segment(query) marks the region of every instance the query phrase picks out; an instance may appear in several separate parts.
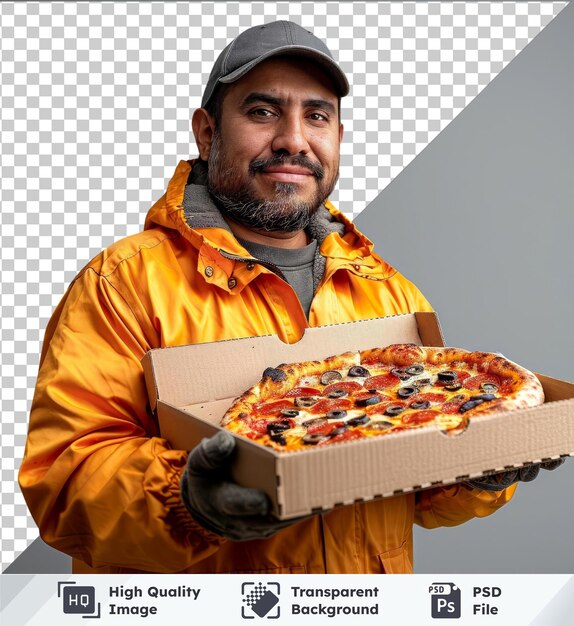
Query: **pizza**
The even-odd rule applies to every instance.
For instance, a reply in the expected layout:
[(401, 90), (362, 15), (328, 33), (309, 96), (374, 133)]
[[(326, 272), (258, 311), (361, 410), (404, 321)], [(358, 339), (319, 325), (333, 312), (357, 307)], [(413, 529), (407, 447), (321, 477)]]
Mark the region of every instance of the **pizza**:
[(387, 436), (407, 430), (434, 427), (450, 435), (459, 433), (466, 428), (469, 419), (495, 413), (537, 405), (544, 402), (544, 393), (538, 378), (531, 372), (500, 355), (483, 352), (473, 352), (457, 348), (423, 347), (412, 344), (394, 344), (386, 347), (345, 353), (319, 360), (279, 365), (265, 370), (260, 381), (235, 400), (222, 419), (221, 425), (235, 433), (280, 451), (294, 451), (376, 436)]

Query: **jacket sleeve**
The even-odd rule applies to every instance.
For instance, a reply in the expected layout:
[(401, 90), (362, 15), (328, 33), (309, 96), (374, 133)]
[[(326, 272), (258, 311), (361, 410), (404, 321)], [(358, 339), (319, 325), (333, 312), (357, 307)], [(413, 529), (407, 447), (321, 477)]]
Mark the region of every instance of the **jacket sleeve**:
[(53, 316), (46, 331), (37, 384), (32, 406), (25, 455), (19, 474), (19, 483), (42, 537), (48, 544), (94, 567), (111, 566), (155, 572), (175, 572), (183, 570), (215, 551), (223, 540), (195, 523), (180, 499), (180, 480), (188, 452), (171, 449), (167, 441), (159, 437), (157, 424), (149, 409), (141, 359), (151, 346), (130, 308), (104, 277), (88, 267), (74, 281)]
[(451, 486), (418, 492), (416, 496), (415, 522), (420, 526), (431, 529), (443, 526), (455, 526), (463, 523), (475, 517), (484, 517), (493, 513), (511, 499), (516, 489), (516, 484), (502, 491), (489, 491), (470, 488), (463, 484), (456, 484)]

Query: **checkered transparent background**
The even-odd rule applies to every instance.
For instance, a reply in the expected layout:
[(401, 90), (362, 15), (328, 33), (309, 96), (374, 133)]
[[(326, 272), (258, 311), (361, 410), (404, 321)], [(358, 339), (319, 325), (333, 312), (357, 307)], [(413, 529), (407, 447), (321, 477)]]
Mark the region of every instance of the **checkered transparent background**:
[(116, 239), (139, 231), (147, 210), (161, 194), (179, 159), (196, 155), (189, 121), (218, 52), (244, 28), (276, 19), (291, 19), (313, 30), (334, 51), (352, 86), (351, 95), (342, 102), (346, 134), (341, 159), (341, 179), (332, 200), (350, 217), (356, 216), (564, 6), (567, 2), (380, 2), (216, 2), (103, 2), (1, 2), (0, 6), (1, 64), (1, 293), (2, 314), (1, 563), (3, 569), (39, 535), (17, 486), (17, 471), (22, 457), (43, 332), (50, 315), (75, 273), (92, 257)]

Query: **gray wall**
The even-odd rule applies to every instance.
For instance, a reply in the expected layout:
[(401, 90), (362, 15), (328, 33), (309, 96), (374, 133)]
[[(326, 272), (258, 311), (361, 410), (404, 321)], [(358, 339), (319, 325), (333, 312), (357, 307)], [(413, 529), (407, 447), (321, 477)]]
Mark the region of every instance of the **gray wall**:
[[(574, 212), (573, 207), (574, 151), (574, 4), (568, 5), (358, 217), (355, 224), (375, 242), (378, 253), (420, 287), (438, 313), (448, 345), (500, 352), (530, 369), (574, 382), (574, 341), (572, 333), (574, 302)], [(427, 531), (418, 528), (415, 537), (415, 572), (574, 573), (574, 459), (570, 459), (556, 472), (545, 472), (533, 483), (521, 485), (513, 501), (491, 517), (472, 521), (460, 527)]]

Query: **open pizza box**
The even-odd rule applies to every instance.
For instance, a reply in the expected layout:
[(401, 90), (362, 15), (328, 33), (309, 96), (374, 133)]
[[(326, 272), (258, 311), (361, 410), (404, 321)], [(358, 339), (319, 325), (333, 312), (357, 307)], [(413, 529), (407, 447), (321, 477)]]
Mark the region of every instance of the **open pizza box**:
[[(433, 427), (426, 427), (384, 436), (352, 441), (300, 451), (280, 453), (238, 435), (232, 471), (234, 479), (241, 485), (262, 489), (271, 499), (274, 514), (283, 520), (311, 512), (456, 482), (528, 463), (574, 454), (574, 384), (537, 374), (544, 388), (546, 400), (543, 405), (470, 419), (466, 431), (451, 437)], [(258, 381), (266, 368), (285, 363), (320, 359), (350, 350), (358, 350), (404, 342), (430, 346), (445, 346), (437, 316), (433, 313), (416, 313), (307, 329), (301, 340), (293, 344), (285, 344), (275, 335), (230, 340), (151, 350), (144, 357), (143, 362), (150, 403), (158, 418), (161, 435), (176, 449), (191, 450), (202, 438), (212, 436), (220, 429), (219, 422), (233, 400)]]

